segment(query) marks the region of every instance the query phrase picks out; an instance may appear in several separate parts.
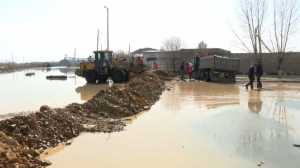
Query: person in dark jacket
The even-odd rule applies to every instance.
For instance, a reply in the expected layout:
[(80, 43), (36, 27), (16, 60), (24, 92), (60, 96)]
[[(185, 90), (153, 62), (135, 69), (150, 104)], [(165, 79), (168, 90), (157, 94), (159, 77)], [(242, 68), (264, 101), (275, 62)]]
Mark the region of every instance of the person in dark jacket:
[(181, 79), (183, 82), (184, 78), (184, 74), (185, 70), (184, 66), (184, 62), (183, 61), (180, 68), (181, 72)]
[(255, 63), (257, 64), (256, 72), (257, 82), (257, 88), (261, 88), (260, 89), (262, 88), (262, 84), (260, 80), (261, 80), (261, 76), (263, 75), (263, 70), (262, 66), (260, 62)]
[(245, 85), (245, 86), (247, 90), (249, 85), (250, 85), (252, 90), (253, 88), (253, 84), (255, 77), (254, 78), (255, 74), (254, 71), (257, 65), (258, 64), (254, 64), (254, 65), (250, 67), (248, 73), (248, 77), (250, 81), (249, 83)]

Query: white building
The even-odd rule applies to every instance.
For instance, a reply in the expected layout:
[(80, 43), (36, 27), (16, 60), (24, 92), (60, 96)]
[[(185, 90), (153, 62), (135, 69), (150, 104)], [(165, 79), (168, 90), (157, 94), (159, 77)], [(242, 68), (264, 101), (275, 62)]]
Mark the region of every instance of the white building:
[(198, 45), (198, 49), (207, 49), (207, 45), (208, 44), (204, 43), (204, 41), (200, 42)]
[[(153, 66), (155, 62), (157, 64), (157, 68), (158, 70), (173, 71), (173, 66), (172, 68), (171, 62), (166, 53), (166, 52), (154, 50), (148, 50), (150, 51), (145, 51), (143, 52), (143, 56), (142, 58), (145, 65), (150, 66), (153, 70)], [(177, 72), (178, 70), (179, 72), (179, 67), (175, 67)]]
[(163, 52), (155, 50), (151, 50), (147, 51), (144, 51), (143, 53), (143, 57), (142, 57), (144, 64), (153, 68), (154, 63), (156, 63), (158, 68), (156, 69), (161, 70), (166, 70), (166, 66), (164, 60), (165, 59), (162, 59), (164, 56)]

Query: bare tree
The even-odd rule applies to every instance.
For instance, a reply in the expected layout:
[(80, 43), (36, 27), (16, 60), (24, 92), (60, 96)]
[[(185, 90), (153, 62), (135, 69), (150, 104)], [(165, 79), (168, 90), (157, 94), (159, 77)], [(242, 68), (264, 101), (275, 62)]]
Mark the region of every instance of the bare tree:
[(167, 67), (169, 63), (172, 66), (173, 72), (174, 74), (176, 70), (176, 67), (178, 64), (180, 57), (179, 51), (183, 46), (183, 45), (180, 38), (178, 37), (170, 37), (170, 38), (163, 41), (162, 44), (161, 50), (165, 52), (166, 56), (166, 64)]
[(273, 0), (273, 15), (272, 22), (273, 24), (271, 29), (270, 30), (270, 44), (267, 44), (264, 40), (259, 37), (258, 38), (269, 52), (274, 54), (277, 58), (278, 63), (277, 66), (277, 70), (281, 70), (281, 66), (285, 57), (286, 53), (286, 50), (290, 40), (294, 37), (296, 37), (296, 34), (299, 24), (300, 15), (299, 10), (299, 5), (297, 0)]
[(130, 56), (125, 52), (126, 51), (121, 50), (116, 50), (114, 53), (114, 57), (117, 58), (126, 58)]
[(283, 61), (286, 54), (286, 50), (290, 40), (295, 34), (297, 30), (299, 21), (299, 7), (298, 0), (273, 0), (273, 30), (272, 34), (271, 39), (272, 50), (268, 49), (270, 53), (276, 53), (277, 58), (278, 62), (278, 66), (277, 69), (281, 71), (281, 66)]
[[(240, 6), (239, 17), (240, 15), (242, 29), (246, 38), (244, 38), (234, 31), (233, 32), (242, 46), (244, 50), (250, 53), (254, 53), (260, 61), (261, 60), (262, 46), (275, 55), (278, 61), (277, 69), (281, 71), (281, 66), (286, 54), (286, 50), (289, 44), (290, 44), (291, 38), (296, 37), (296, 33), (299, 25), (299, 19), (300, 17), (298, 0), (272, 0), (272, 11), (270, 17), (267, 17), (267, 1), (263, 0), (240, 0)], [(268, 29), (270, 37), (268, 40), (263, 33), (264, 28)], [(264, 26), (265, 20), (270, 20), (271, 24)], [(249, 48), (249, 43), (251, 44)]]
[(257, 59), (261, 60), (262, 46), (262, 45), (261, 41), (257, 39), (262, 37), (262, 32), (264, 28), (264, 24), (266, 19), (267, 6), (265, 0), (240, 0), (239, 3), (239, 8), (238, 12), (240, 21), (240, 24), (241, 30), (243, 34), (239, 35), (234, 29), (233, 32), (236, 37), (238, 41), (242, 46), (241, 48), (245, 51), (250, 53), (254, 53)]

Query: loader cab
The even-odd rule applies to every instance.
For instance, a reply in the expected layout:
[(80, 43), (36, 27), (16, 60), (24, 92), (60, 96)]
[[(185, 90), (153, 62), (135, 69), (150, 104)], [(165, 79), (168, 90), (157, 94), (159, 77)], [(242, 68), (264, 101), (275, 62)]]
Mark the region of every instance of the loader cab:
[(110, 68), (110, 61), (111, 61), (113, 56), (113, 52), (111, 51), (94, 51), (95, 57), (94, 63), (95, 67), (96, 70), (101, 74), (105, 74), (107, 73), (109, 68)]

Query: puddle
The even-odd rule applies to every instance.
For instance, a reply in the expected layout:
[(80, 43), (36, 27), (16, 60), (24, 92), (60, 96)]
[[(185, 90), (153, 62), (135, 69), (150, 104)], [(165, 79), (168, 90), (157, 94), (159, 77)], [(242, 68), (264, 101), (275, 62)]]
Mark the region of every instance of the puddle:
[(194, 83), (184, 82), (176, 83), (171, 82), (166, 84), (174, 87), (169, 91), (165, 91), (158, 102), (147, 112), (142, 113), (128, 121), (126, 131), (108, 134), (100, 133), (86, 133), (74, 139), (72, 145), (60, 150), (49, 149), (49, 154), (44, 157), (53, 163), (51, 167), (61, 168), (66, 167), (80, 168), (84, 167), (115, 168), (119, 167), (144, 168), (173, 168), (192, 167), (210, 168), (214, 167), (247, 168), (257, 167), (257, 163), (261, 161), (265, 163), (262, 167), (271, 168), (280, 168), (285, 167), (294, 168), (299, 167), (300, 149), (292, 146), (300, 143), (300, 114), (296, 107), (300, 96), (295, 90), (297, 84), (284, 83), (265, 85), (268, 90), (262, 91), (252, 90), (245, 90), (244, 85), (230, 84), (219, 84), (198, 82)]
[[(52, 107), (63, 107), (68, 104), (75, 102), (82, 103), (88, 100), (94, 96), (100, 89), (104, 89), (108, 87), (108, 84), (88, 85), (84, 78), (75, 77), (75, 68), (60, 68), (48, 68), (42, 69), (42, 68), (20, 71), (12, 73), (8, 73), (0, 74), (0, 114), (4, 119), (3, 115), (7, 115), (9, 113), (16, 113), (21, 112), (34, 111), (39, 110), (40, 106), (45, 105)], [(50, 75), (64, 75), (68, 76), (68, 80), (47, 80), (46, 77)], [(36, 75), (28, 76), (25, 75), (29, 72), (34, 72)]]

